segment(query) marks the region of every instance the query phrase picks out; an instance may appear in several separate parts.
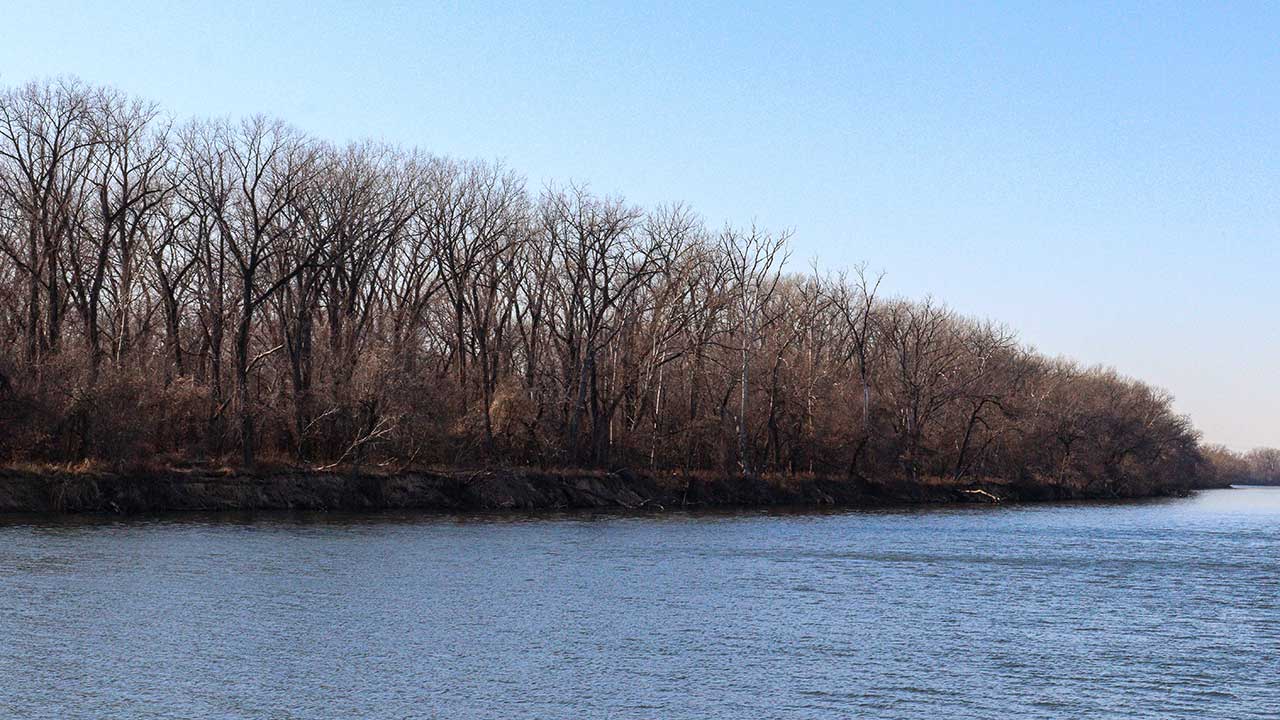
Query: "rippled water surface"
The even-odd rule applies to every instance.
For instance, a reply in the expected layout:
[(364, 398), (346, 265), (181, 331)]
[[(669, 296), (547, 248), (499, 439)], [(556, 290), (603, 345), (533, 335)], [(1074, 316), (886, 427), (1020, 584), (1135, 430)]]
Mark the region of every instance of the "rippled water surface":
[(185, 516), (148, 520), (0, 518), (0, 716), (43, 718), (849, 718), (1275, 718), (1280, 716), (1280, 488), (1208, 491), (1189, 499), (1113, 505), (978, 507), (875, 513), (539, 517), (339, 516)]

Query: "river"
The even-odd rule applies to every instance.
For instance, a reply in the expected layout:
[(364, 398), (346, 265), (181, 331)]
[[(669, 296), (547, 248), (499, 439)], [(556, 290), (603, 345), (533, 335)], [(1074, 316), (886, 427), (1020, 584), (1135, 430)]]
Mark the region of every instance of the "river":
[(974, 506), (867, 512), (535, 516), (329, 515), (187, 515), (150, 518), (0, 516), (0, 718), (850, 718), (1276, 718), (1280, 710), (1280, 487), (1204, 491), (1191, 498), (1111, 504)]

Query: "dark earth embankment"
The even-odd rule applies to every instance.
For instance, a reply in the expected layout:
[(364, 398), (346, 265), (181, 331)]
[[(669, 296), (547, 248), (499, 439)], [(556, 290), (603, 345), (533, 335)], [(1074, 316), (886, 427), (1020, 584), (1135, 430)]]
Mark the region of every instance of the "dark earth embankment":
[(175, 470), (139, 472), (49, 471), (0, 470), (0, 512), (20, 513), (79, 512), (137, 513), (166, 511), (271, 510), (348, 511), (411, 509), (442, 511), (615, 509), (644, 510), (785, 506), (830, 506), (871, 507), (909, 504), (1027, 502), (1174, 495), (1186, 494), (1186, 487), (1161, 487), (1130, 490), (1035, 483), (981, 482), (866, 482), (853, 479), (805, 476), (780, 478), (656, 476), (625, 471), (541, 471), (528, 469), (416, 471), (390, 475), (308, 471), (281, 471), (253, 474), (223, 471)]

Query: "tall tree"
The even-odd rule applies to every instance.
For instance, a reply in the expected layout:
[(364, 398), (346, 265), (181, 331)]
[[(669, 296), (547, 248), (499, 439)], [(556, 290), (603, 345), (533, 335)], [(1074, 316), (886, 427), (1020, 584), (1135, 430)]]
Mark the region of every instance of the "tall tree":
[(724, 263), (731, 281), (738, 326), (739, 380), (739, 406), (736, 420), (738, 464), (744, 475), (753, 472), (749, 439), (749, 404), (751, 380), (750, 372), (753, 352), (765, 332), (778, 317), (770, 305), (781, 279), (781, 268), (788, 258), (787, 244), (790, 233), (769, 233), (753, 226), (748, 232), (726, 227), (719, 240)]

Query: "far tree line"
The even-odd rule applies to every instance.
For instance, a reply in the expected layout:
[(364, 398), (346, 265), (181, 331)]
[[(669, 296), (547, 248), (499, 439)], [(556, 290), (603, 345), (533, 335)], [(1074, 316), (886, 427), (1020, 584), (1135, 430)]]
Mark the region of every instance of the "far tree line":
[(1280, 449), (1267, 447), (1258, 448), (1245, 452), (1237, 452), (1219, 445), (1212, 445), (1205, 448), (1204, 452), (1215, 471), (1215, 479), (1220, 483), (1250, 485), (1280, 485)]
[(332, 145), (266, 118), (174, 122), (154, 105), (110, 89), (61, 79), (8, 88), (0, 101), (0, 462), (288, 462), (313, 467), (509, 464), (745, 473), (812, 473), (860, 478), (1023, 479), (1115, 487), (1206, 476), (1214, 471), (1188, 419), (1173, 411), (1168, 393), (1113, 371), (1040, 355), (1000, 324), (964, 317), (935, 301), (889, 298), (868, 272), (788, 272), (789, 234), (755, 227), (709, 227), (685, 205), (642, 208), (576, 184), (531, 189), (522, 176), (499, 163), (463, 161), (371, 142)]

